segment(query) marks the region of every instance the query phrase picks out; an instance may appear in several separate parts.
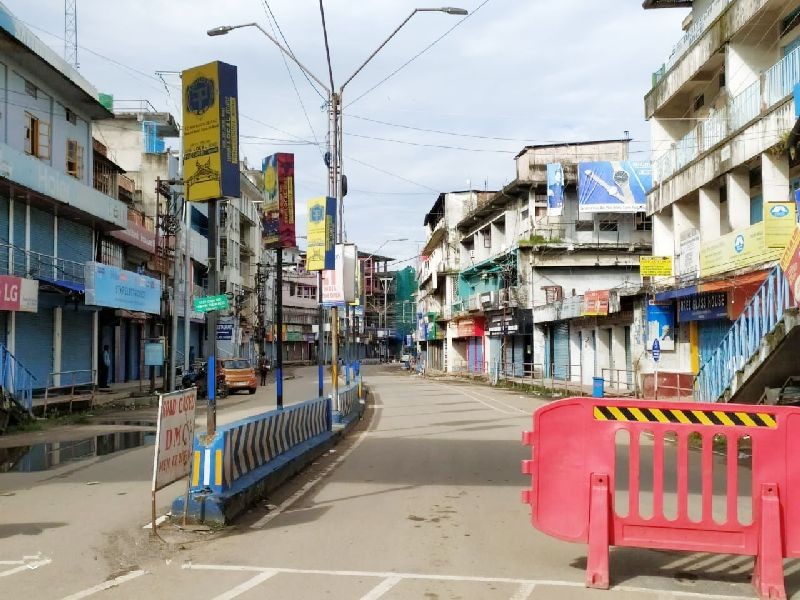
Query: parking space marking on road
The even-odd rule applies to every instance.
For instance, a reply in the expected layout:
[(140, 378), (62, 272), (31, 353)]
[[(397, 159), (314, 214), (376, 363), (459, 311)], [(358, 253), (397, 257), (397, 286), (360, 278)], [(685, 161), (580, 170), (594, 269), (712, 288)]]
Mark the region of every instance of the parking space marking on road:
[[(155, 523), (157, 528), (163, 523), (170, 517), (170, 514), (166, 514), (159, 517), (157, 517)], [(152, 522), (148, 522), (147, 524), (143, 526), (143, 529), (152, 529)]]
[(266, 570), (226, 592), (215, 597), (213, 600), (231, 600), (257, 586), (277, 574), (278, 574), (278, 571), (274, 571)]
[(360, 599), (363, 600), (377, 600), (387, 593), (403, 580), (401, 577), (391, 577), (384, 580)]
[(17, 565), (10, 569), (0, 572), (0, 577), (5, 577), (29, 570), (34, 570), (51, 563), (53, 560), (46, 558), (31, 561), (23, 559), (22, 561), (7, 561), (4, 563), (8, 566)]
[(147, 572), (143, 570), (136, 570), (107, 581), (101, 583), (94, 586), (75, 593), (62, 599), (63, 600), (80, 600), (95, 594), (118, 586), (144, 575)]
[[(534, 580), (518, 578), (469, 576), (437, 574), (359, 571), (262, 567), (238, 565), (183, 564), (181, 569), (211, 571), (237, 571), (269, 574), (268, 578), (278, 574), (318, 575), (339, 577), (379, 578), (385, 580), (372, 591), (376, 591), (389, 580), (399, 579), (391, 582), (393, 587), (405, 580), (436, 581), (447, 581), (471, 583), (510, 584), (519, 586), (514, 598), (524, 590), (528, 590), (528, 595), (537, 587), (585, 588), (584, 582), (556, 580)], [(668, 590), (622, 585), (624, 586), (611, 586), (610, 591), (625, 592), (639, 594), (651, 594), (660, 600), (677, 599), (727, 600), (748, 600), (751, 595), (727, 595), (675, 590)], [(368, 595), (360, 600), (373, 600), (381, 597)], [(391, 587), (382, 592), (387, 593)], [(524, 599), (525, 595), (518, 598)]]
[(521, 584), (517, 591), (511, 596), (510, 600), (527, 600), (536, 588), (536, 584), (530, 583), (525, 584)]
[(275, 509), (259, 519), (251, 525), (251, 529), (260, 529), (266, 526), (269, 522), (277, 517), (301, 498), (326, 477), (346, 459), (364, 440), (367, 436), (367, 432), (362, 432), (356, 439), (352, 446), (321, 472), (318, 476), (306, 483), (289, 497), (285, 500)]

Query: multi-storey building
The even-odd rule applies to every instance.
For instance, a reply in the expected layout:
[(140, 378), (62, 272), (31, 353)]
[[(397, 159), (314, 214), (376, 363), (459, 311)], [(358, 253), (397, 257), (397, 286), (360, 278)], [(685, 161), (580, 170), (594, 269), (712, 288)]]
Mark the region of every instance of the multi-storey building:
[[(742, 344), (729, 344), (727, 359), (714, 358), (748, 301), (767, 278), (782, 253), (795, 222), (794, 192), (800, 187), (800, 164), (796, 150), (798, 105), (791, 93), (800, 80), (800, 4), (789, 0), (714, 0), (682, 3), (692, 7), (682, 35), (668, 59), (653, 75), (652, 88), (645, 97), (645, 109), (652, 131), (654, 186), (647, 200), (648, 213), (653, 216), (654, 255), (674, 257), (674, 276), (654, 280), (655, 294), (644, 316), (648, 348), (654, 331), (671, 326), (670, 347), (661, 354), (659, 384), (680, 388), (678, 395), (694, 396), (707, 401), (736, 397), (743, 401), (757, 401), (765, 386), (781, 384), (790, 371), (776, 367), (761, 371), (775, 374), (771, 381), (757, 378), (757, 385), (750, 385), (738, 371), (744, 359)], [(644, 8), (658, 8), (672, 3), (648, 0)], [(645, 363), (652, 374), (654, 366), (649, 358)], [(653, 377), (649, 375), (647, 390), (652, 389)]]
[[(113, 162), (92, 139), (92, 121), (113, 117), (93, 86), (42, 42), (1, 4), (0, 35), (4, 50), (0, 58), (4, 91), (0, 104), (0, 226), (0, 270), (5, 288), (18, 290), (17, 301), (4, 302), (0, 314), (0, 340), (35, 377), (34, 388), (45, 388), (76, 378), (79, 383), (93, 382), (97, 372), (101, 337), (98, 305), (122, 311), (137, 310), (101, 285), (120, 273), (130, 273), (146, 298), (138, 312), (160, 312), (160, 281), (141, 273), (108, 270), (100, 261), (113, 259), (105, 249), (116, 231), (125, 230), (131, 221), (141, 224), (143, 231), (151, 231), (142, 216), (121, 200), (119, 196), (130, 198), (130, 186)], [(130, 264), (117, 256), (115, 262), (123, 268)], [(147, 335), (140, 320), (138, 335)]]

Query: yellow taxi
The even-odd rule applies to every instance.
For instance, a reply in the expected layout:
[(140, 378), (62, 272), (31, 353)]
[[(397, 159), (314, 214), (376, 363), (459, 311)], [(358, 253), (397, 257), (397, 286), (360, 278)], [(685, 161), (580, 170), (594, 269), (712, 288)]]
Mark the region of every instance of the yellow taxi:
[(233, 358), (220, 360), (221, 366), (221, 371), (224, 376), (225, 382), (231, 394), (240, 390), (248, 390), (249, 394), (254, 394), (258, 386), (255, 371), (248, 360), (240, 358)]

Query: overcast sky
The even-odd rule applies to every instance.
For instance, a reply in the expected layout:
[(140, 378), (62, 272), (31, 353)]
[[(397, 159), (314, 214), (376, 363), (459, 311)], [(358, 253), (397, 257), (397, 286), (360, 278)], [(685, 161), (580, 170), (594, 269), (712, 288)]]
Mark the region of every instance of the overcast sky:
[[(643, 97), (649, 88), (651, 74), (663, 62), (678, 39), (685, 9), (643, 11), (640, 0), (445, 0), (470, 11), (468, 18), (436, 13), (419, 13), (345, 90), (345, 168), (351, 190), (344, 203), (347, 239), (367, 251), (375, 251), (387, 239), (406, 238), (410, 241), (388, 243), (380, 252), (402, 259), (413, 257), (424, 238), (423, 218), (440, 192), (471, 188), (496, 190), (514, 178), (513, 156), (526, 144), (622, 137), (626, 129), (633, 135), (632, 158), (648, 158), (649, 130), (643, 118)], [(180, 118), (180, 80), (176, 74), (165, 73), (163, 84), (155, 71), (175, 72), (216, 59), (238, 65), (242, 154), (252, 166), (273, 152), (295, 152), (299, 236), (305, 233), (305, 200), (326, 193), (326, 169), (314, 140), (323, 145), (327, 127), (323, 101), (295, 67), (291, 68), (299, 98), (278, 50), (255, 29), (238, 30), (222, 37), (207, 37), (204, 31), (217, 25), (257, 21), (270, 31), (269, 8), (297, 57), (324, 82), (328, 80), (318, 0), (77, 0), (80, 72), (100, 90), (120, 99), (145, 99)], [(327, 0), (325, 4), (335, 82), (338, 86), (416, 6), (429, 6), (416, 0)], [(64, 0), (3, 0), (11, 11), (57, 51), (63, 52)], [(427, 51), (377, 88), (368, 90), (454, 26), (459, 25)]]

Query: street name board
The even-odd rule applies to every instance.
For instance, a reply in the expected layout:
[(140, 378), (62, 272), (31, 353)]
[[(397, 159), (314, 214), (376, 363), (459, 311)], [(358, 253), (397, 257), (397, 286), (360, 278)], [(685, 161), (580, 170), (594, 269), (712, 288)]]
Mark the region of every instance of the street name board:
[(159, 405), (157, 427), (152, 488), (153, 493), (189, 475), (191, 471), (197, 389), (190, 388), (171, 393), (159, 395)]
[(227, 295), (223, 294), (221, 295), (200, 297), (194, 298), (194, 310), (197, 312), (208, 312), (221, 310), (225, 310), (229, 308), (229, 303)]
[(672, 269), (672, 256), (640, 256), (640, 275), (643, 277), (650, 277), (671, 276), (673, 272)]

